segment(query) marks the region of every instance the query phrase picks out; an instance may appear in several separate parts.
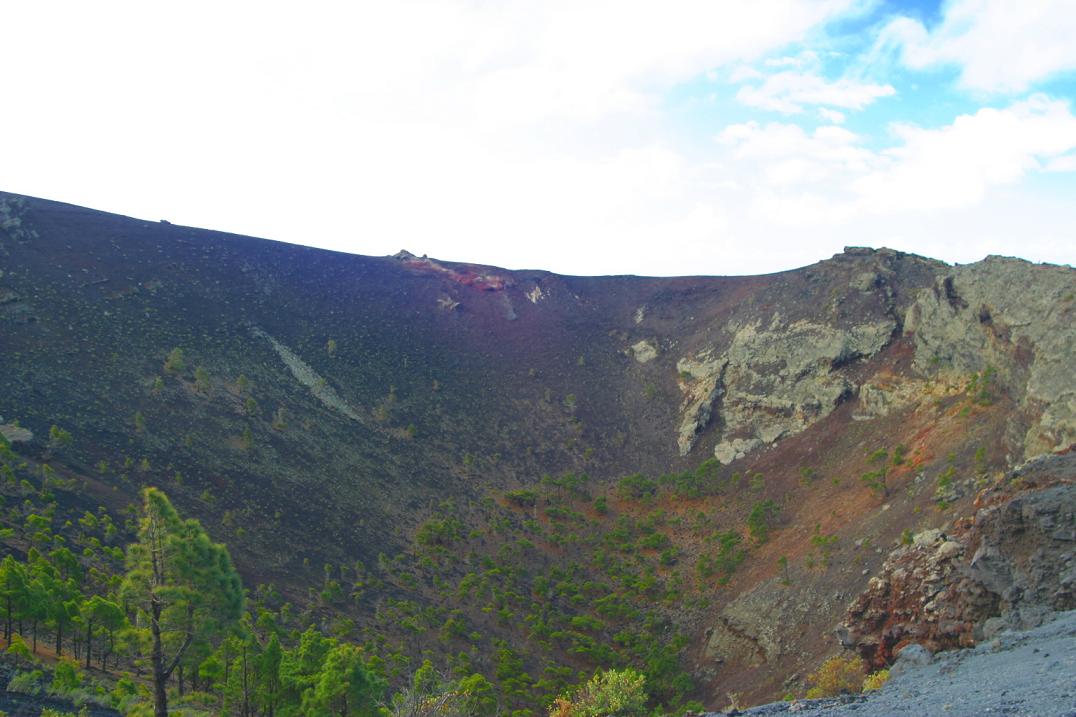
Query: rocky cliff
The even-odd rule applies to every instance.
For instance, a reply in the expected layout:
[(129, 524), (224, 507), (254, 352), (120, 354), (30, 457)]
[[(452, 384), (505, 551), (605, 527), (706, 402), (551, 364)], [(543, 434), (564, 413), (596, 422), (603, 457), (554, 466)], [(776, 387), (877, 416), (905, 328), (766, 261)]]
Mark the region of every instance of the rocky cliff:
[(1006, 481), (977, 496), (974, 514), (945, 527), (922, 531), (890, 555), (878, 576), (870, 578), (867, 590), (854, 601), (838, 631), (842, 644), (857, 651), (876, 668), (889, 664), (905, 645), (918, 644), (933, 652), (974, 645), (1005, 627), (1023, 629), (1038, 626), (1054, 612), (1076, 609), (1076, 452), (1063, 455), (1040, 457), (1007, 474)]
[(1071, 268), (1030, 264), (1000, 257), (989, 257), (980, 263), (955, 267), (938, 277), (933, 287), (922, 290), (907, 315), (905, 331), (914, 337), (916, 348), (914, 368), (924, 376), (952, 373), (966, 375), (990, 370), (992, 375), (1016, 400), (1018, 409), (1011, 420), (1009, 440), (1013, 460), (1018, 461), (1070, 447), (1076, 439), (1076, 386), (1073, 381), (1072, 357), (1076, 354), (1073, 322), (1076, 317), (1076, 281)]

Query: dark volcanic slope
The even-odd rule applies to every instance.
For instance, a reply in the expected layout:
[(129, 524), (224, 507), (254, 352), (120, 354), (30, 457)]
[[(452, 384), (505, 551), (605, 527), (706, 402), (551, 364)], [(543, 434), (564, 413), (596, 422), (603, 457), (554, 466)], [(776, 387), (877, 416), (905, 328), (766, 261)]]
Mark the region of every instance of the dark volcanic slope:
[[(638, 563), (686, 593), (666, 611), (690, 639), (679, 658), (691, 665), (703, 700), (714, 705), (735, 684), (753, 697), (780, 695), (785, 675), (804, 674), (831, 643), (824, 637), (881, 562), (881, 551), (907, 530), (935, 527), (954, 518), (984, 482), (1024, 459), (1069, 448), (1076, 438), (1071, 358), (1076, 352), (1074, 270), (999, 258), (959, 267), (887, 250), (854, 249), (808, 268), (761, 277), (583, 278), (437, 262), (410, 256), (368, 258), (118, 216), (0, 192), (0, 428), (26, 456), (46, 461), (84, 487), (68, 499), (122, 510), (144, 484), (160, 485), (231, 547), (250, 585), (269, 578), (299, 600), (322, 579), (322, 564), (373, 563), (413, 546), (416, 527), (433, 514), (454, 511), (465, 520), (508, 488), (537, 484), (543, 475), (584, 471), (614, 501), (613, 480), (636, 471), (655, 476), (718, 461), (724, 494), (687, 498), (665, 491), (654, 501), (613, 506), (626, 518), (662, 512), (662, 537), (678, 550), (671, 565), (648, 553)], [(752, 555), (731, 580), (711, 580), (701, 561), (718, 530), (739, 532)], [(750, 507), (768, 499), (780, 513), (768, 539), (756, 540), (744, 523)], [(53, 424), (74, 434), (69, 448), (48, 445)], [(461, 606), (477, 626), (489, 623), (478, 606)], [(562, 543), (541, 547), (553, 563), (564, 558)], [(514, 640), (525, 628), (509, 624), (495, 628)], [(599, 515), (587, 512), (586, 527), (604, 531)], [(413, 599), (436, 600), (419, 584)]]
[[(766, 311), (779, 305), (790, 319), (815, 314), (841, 264), (805, 272), (748, 278), (583, 278), (350, 255), (106, 214), (59, 203), (2, 195), (8, 226), (1, 243), (5, 370), (0, 378), (0, 416), (17, 420), (42, 440), (53, 423), (74, 432), (77, 458), (86, 468), (119, 455), (150, 462), (148, 471), (110, 466), (133, 482), (169, 482), (177, 471), (188, 503), (208, 489), (214, 511), (232, 510), (248, 525), (275, 524), (253, 545), (271, 572), (294, 570), (311, 542), (339, 545), (342, 555), (372, 558), (421, 514), (433, 496), (534, 480), (543, 474), (581, 468), (600, 476), (635, 470), (660, 472), (681, 462), (676, 449), (677, 373), (662, 362), (638, 364), (625, 349), (643, 338), (681, 354), (710, 341), (734, 311)], [(307, 386), (291, 372), (269, 337), (307, 366)], [(186, 367), (173, 375), (162, 368), (174, 348), (182, 349)], [(870, 296), (846, 312), (885, 312)], [(321, 387), (334, 393), (343, 409), (316, 396)], [(245, 391), (236, 383), (241, 375), (250, 381)], [(920, 269), (916, 285), (930, 277)], [(194, 379), (201, 367), (205, 386)]]

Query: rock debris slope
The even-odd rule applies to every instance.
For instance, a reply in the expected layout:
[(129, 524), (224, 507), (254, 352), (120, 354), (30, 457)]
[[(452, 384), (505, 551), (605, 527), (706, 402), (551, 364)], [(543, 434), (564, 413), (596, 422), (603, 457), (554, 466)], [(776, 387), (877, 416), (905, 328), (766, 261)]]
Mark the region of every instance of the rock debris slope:
[(934, 655), (912, 650), (907, 659), (899, 657), (888, 682), (880, 691), (853, 697), (770, 704), (743, 711), (711, 714), (716, 716), (737, 714), (746, 717), (767, 717), (773, 715), (796, 715), (800, 717), (917, 717), (940, 715), (951, 717), (985, 717), (991, 715), (1007, 715), (1013, 717), (1072, 717), (1076, 712), (1076, 630), (1076, 610), (1058, 615), (1039, 627), (1023, 631), (1004, 631), (976, 647)]

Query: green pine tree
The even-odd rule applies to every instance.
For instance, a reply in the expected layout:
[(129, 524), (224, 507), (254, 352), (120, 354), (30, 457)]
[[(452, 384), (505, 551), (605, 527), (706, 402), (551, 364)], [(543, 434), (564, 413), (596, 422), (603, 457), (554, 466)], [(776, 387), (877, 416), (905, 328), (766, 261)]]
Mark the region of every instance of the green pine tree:
[(150, 674), (154, 687), (155, 717), (168, 717), (166, 683), (194, 641), (207, 635), (222, 634), (225, 628), (239, 620), (244, 608), (244, 596), (240, 579), (224, 546), (211, 541), (197, 520), (183, 520), (163, 492), (154, 487), (143, 490), (143, 508), (137, 541), (129, 546), (127, 556), (127, 571), (122, 588), (123, 597), (136, 612), (138, 625), (146, 632), (150, 648)]
[(25, 601), (27, 593), (27, 575), (25, 566), (9, 554), (0, 563), (0, 600), (3, 606), (4, 616), (4, 641), (10, 645), (12, 638), (13, 619), (20, 616), (21, 608)]
[(379, 713), (377, 704), (383, 690), (382, 683), (366, 668), (361, 648), (347, 643), (339, 643), (332, 648), (326, 656), (317, 683), (303, 696), (302, 713), (308, 717), (376, 717)]

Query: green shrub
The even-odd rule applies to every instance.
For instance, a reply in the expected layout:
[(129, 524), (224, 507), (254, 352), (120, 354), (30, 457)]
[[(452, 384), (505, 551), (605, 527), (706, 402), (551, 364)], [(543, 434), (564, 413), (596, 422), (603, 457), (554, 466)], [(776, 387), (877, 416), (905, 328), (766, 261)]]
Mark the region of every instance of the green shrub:
[(700, 577), (705, 579), (717, 575), (719, 585), (727, 584), (731, 576), (746, 557), (746, 550), (741, 547), (742, 537), (739, 533), (730, 530), (713, 534), (710, 539), (716, 542), (718, 546), (718, 551), (716, 555), (708, 554), (701, 555), (697, 563), (696, 568)]
[(40, 670), (17, 672), (11, 679), (8, 684), (7, 691), (12, 692), (30, 695), (36, 695), (42, 693), (42, 682), (45, 674)]
[(666, 548), (670, 543), (669, 538), (661, 533), (655, 532), (641, 538), (637, 544), (640, 549), (647, 549), (660, 550)]
[(883, 448), (879, 448), (869, 455), (867, 459), (868, 463), (875, 464), (884, 463), (888, 458), (888, 451)]
[(808, 698), (836, 696), (845, 692), (858, 693), (862, 691), (865, 679), (865, 663), (857, 656), (842, 656), (838, 655), (827, 659), (818, 670), (809, 676), (808, 680), (813, 686), (807, 693)]
[[(835, 534), (822, 534), (820, 524), (816, 524), (811, 540), (812, 547), (817, 551), (818, 555), (817, 561), (823, 568), (828, 567), (833, 548), (838, 541), (838, 536)], [(813, 556), (808, 559), (813, 563), (814, 559)]]
[(750, 535), (759, 543), (767, 542), (773, 522), (779, 513), (779, 506), (771, 499), (754, 503), (747, 519), (747, 524)]
[(955, 467), (950, 459), (947, 469), (940, 474), (938, 478), (934, 496), (935, 502), (943, 509), (957, 497), (955, 493), (953, 484), (956, 473)]
[(687, 499), (696, 499), (714, 493), (717, 485), (717, 472), (713, 465), (718, 465), (714, 459), (712, 463), (704, 462), (694, 472), (688, 471), (663, 475), (658, 482), (662, 485), (668, 487), (677, 497)]
[(71, 660), (61, 658), (56, 664), (54, 670), (53, 679), (50, 688), (50, 692), (54, 694), (65, 695), (80, 687), (82, 683), (82, 674), (78, 667), (77, 663)]
[(655, 495), (657, 491), (657, 484), (652, 480), (638, 473), (622, 477), (618, 482), (617, 488), (619, 496), (623, 499), (639, 499), (651, 497)]
[(54, 450), (68, 447), (72, 444), (73, 440), (72, 434), (68, 431), (52, 424), (49, 434), (49, 447)]
[(867, 676), (863, 684), (862, 688), (864, 692), (873, 691), (879, 689), (888, 681), (890, 674), (888, 669), (881, 669)]
[(421, 545), (429, 547), (433, 546), (448, 547), (461, 538), (463, 527), (462, 523), (454, 517), (446, 518), (432, 518), (421, 525), (416, 535), (417, 542)]
[(620, 670), (609, 670), (597, 673), (584, 685), (569, 695), (562, 696), (555, 701), (549, 713), (551, 717), (643, 717), (647, 714), (646, 703), (648, 699), (645, 686), (645, 677), (631, 668)]
[(195, 384), (197, 390), (204, 393), (208, 391), (210, 387), (210, 378), (207, 370), (202, 366), (198, 366), (195, 370), (194, 374)]
[(995, 383), (996, 371), (993, 366), (988, 366), (981, 372), (972, 374), (966, 386), (966, 395), (975, 403), (982, 406), (988, 406), (993, 403), (995, 396)]
[[(879, 448), (867, 457), (868, 463), (874, 465), (875, 469), (863, 473), (860, 477), (860, 481), (868, 488), (884, 497), (888, 497), (889, 489), (886, 481), (888, 468), (887, 463), (889, 456), (888, 452), (883, 448)], [(900, 460), (903, 461), (903, 454), (899, 450), (894, 454), (894, 462), (900, 455)]]
[(27, 662), (34, 662), (36, 659), (29, 646), (21, 635), (17, 633), (13, 633), (10, 643), (6, 650), (7, 654), (12, 655), (15, 659), (17, 664), (24, 660)]
[(164, 363), (164, 371), (169, 374), (178, 374), (183, 372), (186, 367), (184, 353), (181, 348), (176, 347), (170, 351)]
[(538, 497), (536, 492), (532, 490), (521, 489), (505, 492), (505, 499), (511, 504), (523, 508), (529, 508), (536, 505)]

